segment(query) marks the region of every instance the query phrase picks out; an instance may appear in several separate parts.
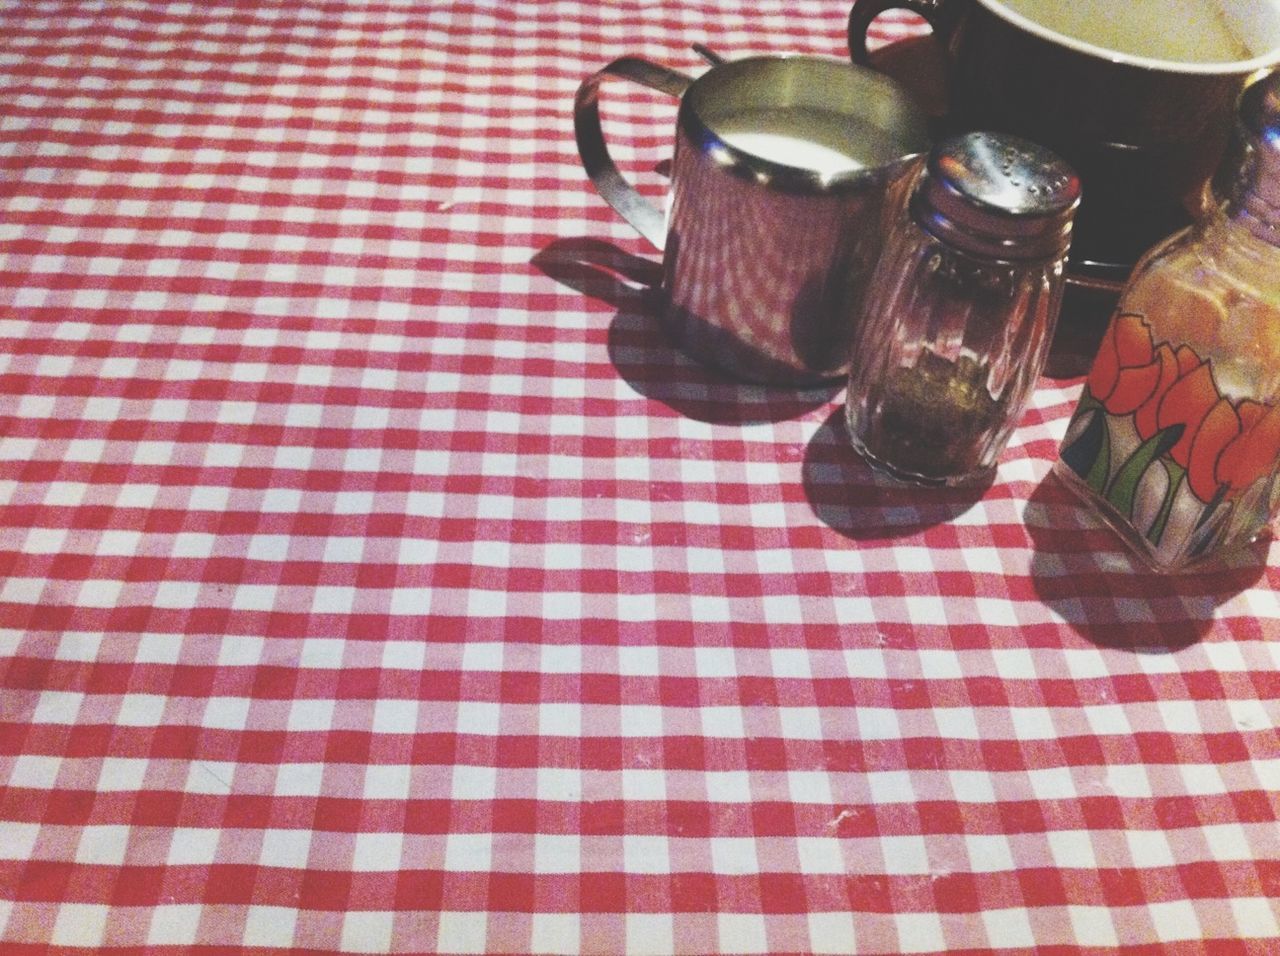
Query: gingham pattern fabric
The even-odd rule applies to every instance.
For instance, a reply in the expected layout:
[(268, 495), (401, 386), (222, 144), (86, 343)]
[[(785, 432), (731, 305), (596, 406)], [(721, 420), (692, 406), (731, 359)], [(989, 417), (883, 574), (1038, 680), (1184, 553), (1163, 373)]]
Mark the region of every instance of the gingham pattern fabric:
[[(1280, 942), (1279, 578), (1264, 544), (1217, 571), (1169, 580), (1149, 576), (1047, 475), (1080, 382), (1044, 379), (991, 487), (979, 492), (904, 491), (872, 476), (846, 445), (835, 393), (740, 386), (682, 356), (658, 326), (640, 281), (657, 260), (591, 189), (576, 157), (569, 113), (576, 84), (615, 55), (636, 52), (693, 72), (697, 40), (730, 57), (778, 50), (844, 57), (845, 0), (210, 2), (7, 0), (0, 8), (0, 949), (6, 954), (151, 948), (470, 953), (1062, 952), (1129, 946), (1148, 953), (1271, 953)], [(603, 100), (620, 159), (657, 196), (674, 117), (670, 101), (613, 83)], [(877, 43), (915, 33), (921, 25), (895, 12), (876, 23)]]

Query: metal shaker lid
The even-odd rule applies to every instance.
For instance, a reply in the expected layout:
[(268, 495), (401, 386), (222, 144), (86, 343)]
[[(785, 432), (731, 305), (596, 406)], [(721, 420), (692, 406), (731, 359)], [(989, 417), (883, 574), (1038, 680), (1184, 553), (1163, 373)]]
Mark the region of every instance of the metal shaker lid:
[(1071, 167), (1046, 148), (1012, 135), (989, 132), (972, 132), (951, 138), (934, 147), (912, 197), (911, 211), (916, 223), (945, 243), (975, 255), (1010, 260), (1052, 258), (1064, 255), (1069, 245), (1073, 218), (1081, 196), (1080, 179)]

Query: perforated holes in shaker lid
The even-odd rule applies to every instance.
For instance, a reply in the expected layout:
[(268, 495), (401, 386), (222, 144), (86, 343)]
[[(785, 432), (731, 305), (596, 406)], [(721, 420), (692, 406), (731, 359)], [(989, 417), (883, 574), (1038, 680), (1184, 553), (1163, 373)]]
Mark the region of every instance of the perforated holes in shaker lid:
[(1054, 258), (1064, 255), (1069, 244), (1072, 222), (1081, 194), (1080, 179), (1070, 166), (1046, 148), (1012, 135), (975, 131), (948, 139), (934, 148), (912, 198), (911, 215), (920, 226), (950, 246), (977, 256), (1014, 260)]

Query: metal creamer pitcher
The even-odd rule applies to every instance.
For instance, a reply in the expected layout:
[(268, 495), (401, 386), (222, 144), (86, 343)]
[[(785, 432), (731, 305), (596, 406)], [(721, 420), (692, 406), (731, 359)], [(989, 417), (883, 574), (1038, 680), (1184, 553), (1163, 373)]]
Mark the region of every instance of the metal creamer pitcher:
[[(750, 381), (804, 386), (829, 380), (846, 373), (861, 294), (881, 247), (884, 194), (909, 157), (929, 148), (925, 117), (903, 90), (880, 74), (841, 62), (802, 57), (759, 57), (717, 64), (695, 80), (639, 57), (624, 57), (587, 79), (577, 91), (574, 128), (583, 165), (601, 195), (643, 236), (664, 253), (663, 285), (665, 322), (687, 353)], [(598, 109), (599, 87), (607, 77), (620, 77), (680, 98), (667, 216), (642, 197), (623, 177), (608, 154)]]

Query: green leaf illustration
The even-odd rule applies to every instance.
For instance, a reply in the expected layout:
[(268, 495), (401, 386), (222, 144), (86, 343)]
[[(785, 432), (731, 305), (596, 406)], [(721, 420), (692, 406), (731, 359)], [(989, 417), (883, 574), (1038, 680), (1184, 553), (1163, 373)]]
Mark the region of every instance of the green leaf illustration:
[(1205, 524), (1214, 511), (1215, 511), (1225, 498), (1228, 488), (1225, 484), (1219, 485), (1212, 498), (1207, 504), (1196, 524), (1195, 528), (1198, 529)]
[(1088, 485), (1100, 493), (1110, 468), (1109, 440), (1106, 429), (1106, 416), (1101, 404), (1085, 388), (1075, 413), (1076, 420), (1092, 415), (1084, 428), (1071, 444), (1063, 449), (1060, 456), (1063, 462), (1084, 479)]
[(1132, 511), (1138, 485), (1147, 468), (1156, 460), (1168, 452), (1179, 440), (1186, 427), (1180, 423), (1169, 426), (1144, 441), (1122, 465), (1106, 490), (1106, 498), (1120, 513), (1132, 519)]
[(1186, 474), (1186, 469), (1170, 458), (1159, 462), (1165, 469), (1168, 480), (1167, 490), (1159, 511), (1145, 534), (1146, 538), (1155, 546), (1159, 545), (1166, 527), (1176, 495)]
[(1192, 545), (1188, 553), (1189, 560), (1198, 560), (1220, 545), (1228, 529), (1237, 501), (1225, 502), (1227, 486), (1222, 484), (1202, 513), (1191, 536)]
[(1094, 420), (1099, 430), (1098, 447), (1090, 467), (1085, 477), (1086, 484), (1098, 493), (1102, 493), (1111, 469), (1111, 445), (1108, 425), (1108, 417), (1104, 412), (1100, 412)]

